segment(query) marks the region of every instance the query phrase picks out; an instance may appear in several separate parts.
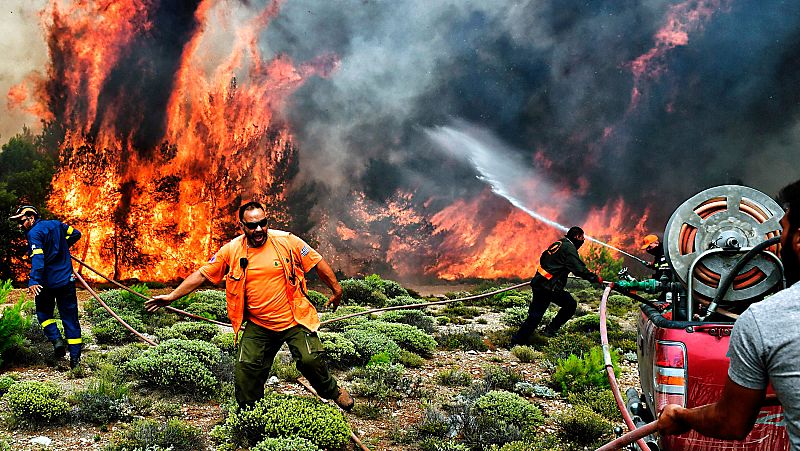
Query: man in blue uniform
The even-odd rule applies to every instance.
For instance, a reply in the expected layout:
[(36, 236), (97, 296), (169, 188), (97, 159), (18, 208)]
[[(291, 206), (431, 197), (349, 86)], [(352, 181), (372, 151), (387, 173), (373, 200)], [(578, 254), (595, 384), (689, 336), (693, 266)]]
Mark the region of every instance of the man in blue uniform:
[[(78, 308), (69, 249), (81, 236), (79, 231), (56, 220), (42, 220), (36, 208), (28, 204), (18, 208), (10, 219), (18, 222), (20, 228), (25, 229), (32, 262), (28, 288), (30, 294), (35, 297), (36, 314), (46, 337), (53, 343), (55, 359), (61, 359), (69, 349), (71, 368), (75, 368), (79, 363), (82, 345), (81, 331), (78, 319)], [(54, 318), (54, 309), (57, 304), (66, 338), (62, 337)]]
[(552, 244), (542, 253), (537, 273), (531, 281), (532, 297), (527, 317), (511, 340), (511, 346), (527, 344), (530, 337), (538, 326), (551, 302), (561, 307), (558, 312), (542, 334), (550, 338), (555, 335), (560, 327), (569, 320), (576, 311), (577, 303), (573, 297), (564, 290), (569, 273), (593, 283), (602, 283), (600, 276), (589, 271), (579, 255), (578, 250), (585, 241), (584, 231), (579, 227), (575, 226), (570, 228), (565, 236)]

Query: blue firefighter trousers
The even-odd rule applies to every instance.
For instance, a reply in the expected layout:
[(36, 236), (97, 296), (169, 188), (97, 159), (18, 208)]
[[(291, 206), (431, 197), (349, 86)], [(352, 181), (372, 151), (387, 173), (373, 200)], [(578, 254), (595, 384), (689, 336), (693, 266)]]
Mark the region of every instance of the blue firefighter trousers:
[(78, 316), (77, 298), (74, 283), (69, 283), (64, 286), (56, 288), (43, 288), (39, 295), (35, 298), (36, 315), (47, 339), (54, 343), (62, 338), (54, 317), (54, 310), (57, 305), (68, 347), (71, 359), (80, 359), (82, 344), (81, 331)]

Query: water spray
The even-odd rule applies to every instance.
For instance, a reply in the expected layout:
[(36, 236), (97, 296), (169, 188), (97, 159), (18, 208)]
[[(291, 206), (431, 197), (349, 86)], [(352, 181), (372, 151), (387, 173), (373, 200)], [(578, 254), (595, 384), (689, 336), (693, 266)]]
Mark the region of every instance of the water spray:
[[(498, 140), (489, 133), (468, 124), (461, 122), (455, 127), (438, 127), (426, 130), (426, 134), (442, 148), (459, 157), (466, 158), (479, 174), (477, 178), (490, 186), (492, 192), (506, 199), (514, 206), (538, 221), (565, 232), (569, 231), (567, 227), (530, 209), (515, 195), (510, 190), (505, 182), (501, 180), (501, 176), (505, 179), (524, 181), (532, 178), (530, 171), (521, 169), (527, 167), (514, 152), (508, 150), (506, 145)], [(586, 235), (586, 239), (627, 256), (646, 266), (650, 266), (648, 262), (634, 255), (596, 238)], [(549, 196), (549, 187), (542, 187), (543, 196)]]

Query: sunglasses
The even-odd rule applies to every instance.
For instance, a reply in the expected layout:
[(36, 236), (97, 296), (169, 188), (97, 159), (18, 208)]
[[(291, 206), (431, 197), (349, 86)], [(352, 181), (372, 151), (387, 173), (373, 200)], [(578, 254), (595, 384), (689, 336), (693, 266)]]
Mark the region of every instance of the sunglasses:
[(255, 230), (256, 229), (260, 226), (262, 229), (266, 229), (268, 222), (268, 220), (269, 219), (265, 218), (260, 221), (254, 222), (248, 222), (242, 221), (241, 223), (246, 227), (251, 230)]

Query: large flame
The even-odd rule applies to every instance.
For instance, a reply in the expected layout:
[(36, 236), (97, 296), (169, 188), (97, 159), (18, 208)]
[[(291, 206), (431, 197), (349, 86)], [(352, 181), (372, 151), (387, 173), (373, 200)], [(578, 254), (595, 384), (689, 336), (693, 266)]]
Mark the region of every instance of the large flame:
[[(65, 7), (55, 3), (46, 15), (53, 58), (50, 79), (63, 83), (64, 100), (47, 98), (48, 106), (61, 105), (54, 113), (66, 130), (61, 158), (62, 166), (54, 181), (49, 206), (84, 231), (82, 254), (90, 264), (119, 278), (169, 280), (191, 271), (232, 234), (232, 210), (243, 199), (257, 198), (271, 205), (282, 205), (286, 183), (297, 170), (297, 150), (288, 127), (275, 117), (287, 97), (311, 75), (328, 73), (336, 64), (335, 58), (327, 55), (300, 66), (285, 56), (262, 57), (255, 38), (277, 11), (277, 3), (270, 4), (253, 20), (234, 26), (225, 5), (200, 2), (193, 11), (193, 24), (186, 29), (183, 47), (165, 93), (115, 91), (108, 86), (123, 77), (121, 60), (130, 63), (133, 43), (140, 45), (154, 29), (153, 16), (159, 6), (156, 2), (123, 2), (78, 2)], [(139, 125), (159, 111), (148, 111), (135, 97), (165, 94), (162, 130), (148, 130)], [(143, 61), (135, 68), (144, 72), (164, 70), (153, 62)], [(287, 213), (275, 207), (271, 214), (278, 220)]]

